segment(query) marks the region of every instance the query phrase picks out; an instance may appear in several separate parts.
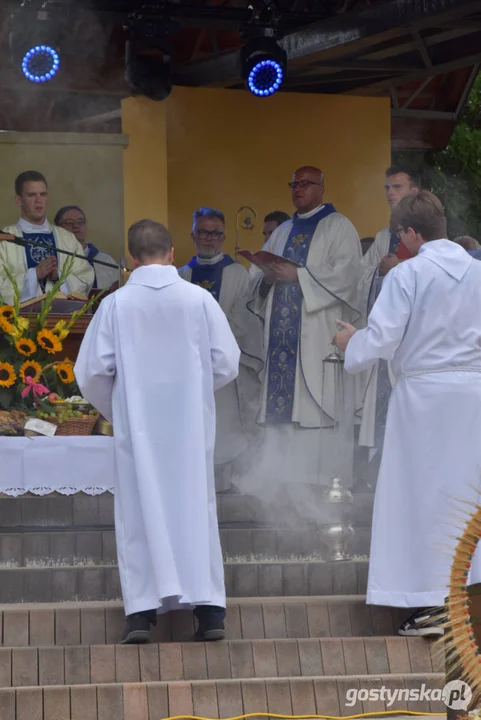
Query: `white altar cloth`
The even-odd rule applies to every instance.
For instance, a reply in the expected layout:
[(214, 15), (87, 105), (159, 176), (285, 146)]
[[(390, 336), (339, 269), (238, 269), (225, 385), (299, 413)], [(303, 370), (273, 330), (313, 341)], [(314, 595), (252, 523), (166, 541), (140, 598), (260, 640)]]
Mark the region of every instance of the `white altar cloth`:
[(54, 492), (69, 495), (79, 492), (95, 495), (108, 491), (113, 492), (115, 484), (115, 468), (113, 438), (102, 436), (42, 437), (10, 437), (0, 436), (0, 492), (12, 496), (18, 496), (28, 492), (39, 495), (44, 495)]

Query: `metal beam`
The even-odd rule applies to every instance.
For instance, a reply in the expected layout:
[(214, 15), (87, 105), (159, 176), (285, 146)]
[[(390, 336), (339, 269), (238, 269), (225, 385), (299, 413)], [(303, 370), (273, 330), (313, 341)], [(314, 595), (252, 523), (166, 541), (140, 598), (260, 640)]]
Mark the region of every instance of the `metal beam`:
[[(364, 39), (395, 30), (402, 35), (410, 25), (437, 18), (448, 19), (458, 17), (481, 10), (481, 0), (403, 0), (386, 0), (362, 12), (337, 16), (309, 26), (286, 36), (279, 43), (286, 51), (290, 61), (296, 60), (331, 49), (353, 44)], [(234, 50), (193, 63), (189, 63), (177, 69), (174, 79), (176, 84), (201, 85), (232, 83), (239, 77), (239, 67), (240, 51)]]
[(400, 108), (401, 109), (392, 108), (391, 113), (392, 117), (397, 117), (421, 119), (442, 120), (456, 121), (456, 113), (452, 112), (410, 109)]

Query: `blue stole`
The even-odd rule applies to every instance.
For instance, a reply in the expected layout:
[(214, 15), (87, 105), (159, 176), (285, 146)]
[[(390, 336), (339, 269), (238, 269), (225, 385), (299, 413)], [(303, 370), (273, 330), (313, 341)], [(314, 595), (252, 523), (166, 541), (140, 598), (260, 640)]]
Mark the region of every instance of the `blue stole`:
[(216, 263), (210, 264), (200, 264), (197, 256), (194, 256), (187, 265), (192, 270), (191, 279), (191, 283), (198, 285), (209, 291), (218, 302), (219, 299), (222, 281), (223, 269), (234, 263), (234, 260), (229, 256), (225, 254), (222, 259)]
[(91, 243), (86, 244), (87, 253), (85, 256), (89, 263), (92, 267), (94, 271), (94, 282), (92, 288), (97, 289), (98, 287), (96, 274), (95, 267), (93, 260), (100, 251)]
[[(275, 283), (269, 333), (266, 423), (273, 424), (291, 423), (292, 419), (299, 338), (301, 327), (303, 297), (299, 283)], [(310, 218), (302, 219), (295, 213), (292, 227), (282, 255), (305, 268), (312, 238), (320, 221), (336, 211), (333, 205), (327, 203), (321, 210)]]
[[(49, 233), (22, 233), (25, 240), (30, 240), (44, 244), (49, 248), (40, 247), (32, 245), (26, 245), (25, 250), (28, 269), (35, 268), (43, 260), (54, 255), (58, 259), (54, 234), (53, 232)], [(46, 278), (38, 281), (43, 292), (45, 292), (46, 284)]]
[(395, 233), (391, 231), (390, 236), (390, 240), (388, 254), (397, 254), (400, 244), (400, 240), (399, 236)]

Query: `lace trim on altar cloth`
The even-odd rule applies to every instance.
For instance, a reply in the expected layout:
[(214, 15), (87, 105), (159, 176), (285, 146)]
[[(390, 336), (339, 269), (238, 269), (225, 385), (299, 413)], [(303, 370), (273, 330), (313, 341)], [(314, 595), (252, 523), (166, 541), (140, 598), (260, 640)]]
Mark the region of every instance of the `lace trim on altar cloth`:
[(82, 493), (92, 496), (103, 494), (107, 492), (114, 494), (114, 487), (70, 487), (66, 486), (62, 487), (51, 487), (41, 486), (39, 487), (5, 488), (0, 488), (0, 492), (8, 496), (17, 497), (29, 493), (40, 496), (43, 496), (55, 493), (67, 496)]

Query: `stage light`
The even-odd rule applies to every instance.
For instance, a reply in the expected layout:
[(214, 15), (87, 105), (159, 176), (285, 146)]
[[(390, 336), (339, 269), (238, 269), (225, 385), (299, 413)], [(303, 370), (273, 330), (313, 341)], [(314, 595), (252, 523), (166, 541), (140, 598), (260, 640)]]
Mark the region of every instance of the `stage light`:
[(30, 49), (24, 56), (22, 62), (22, 71), (25, 77), (30, 81), (36, 83), (44, 83), (49, 81), (55, 76), (58, 71), (60, 63), (60, 59), (58, 54), (52, 47), (45, 45), (39, 45)]
[(135, 42), (127, 41), (126, 46), (126, 61), (125, 76), (126, 80), (134, 92), (141, 94), (152, 100), (159, 101), (165, 100), (171, 94), (173, 83), (170, 56), (157, 49), (150, 51), (142, 51)]
[(259, 97), (267, 97), (272, 95), (280, 89), (284, 80), (287, 57), (285, 51), (271, 38), (262, 38), (249, 41), (242, 51), (242, 74), (247, 86), (251, 93)]

